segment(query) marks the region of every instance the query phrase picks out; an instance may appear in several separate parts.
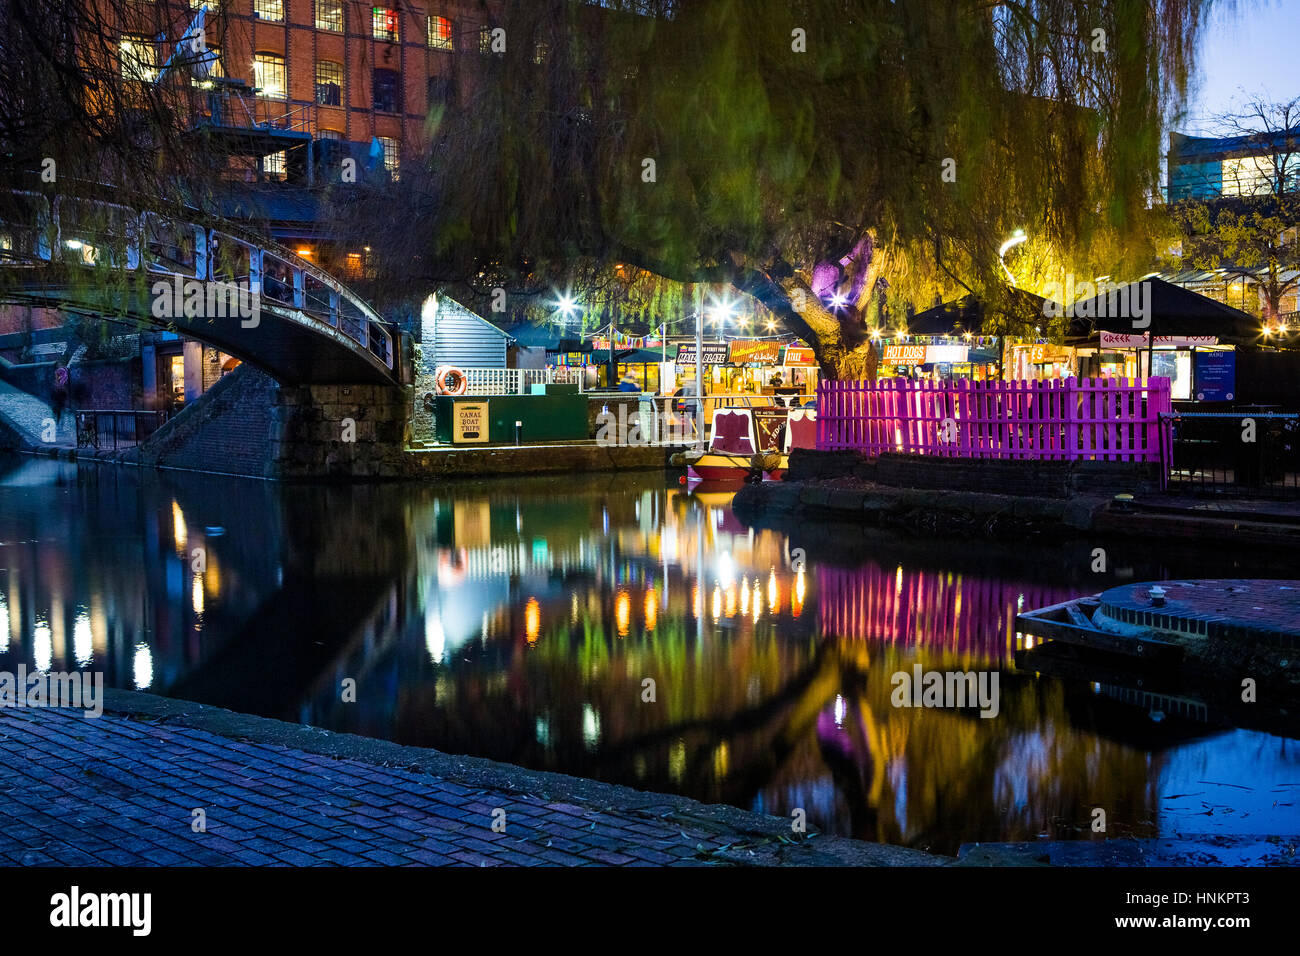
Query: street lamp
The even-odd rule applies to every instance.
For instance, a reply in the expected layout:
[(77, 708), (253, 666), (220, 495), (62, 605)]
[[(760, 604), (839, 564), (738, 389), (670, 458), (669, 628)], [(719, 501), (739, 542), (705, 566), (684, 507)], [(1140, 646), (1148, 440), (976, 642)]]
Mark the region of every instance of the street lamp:
[(1010, 283), (1014, 288), (1016, 285), (1015, 278), (1005, 264), (1004, 257), (1007, 252), (1012, 248), (1026, 241), (1027, 236), (1023, 229), (1018, 229), (1000, 246), (998, 254), (1000, 264), (1006, 274)]

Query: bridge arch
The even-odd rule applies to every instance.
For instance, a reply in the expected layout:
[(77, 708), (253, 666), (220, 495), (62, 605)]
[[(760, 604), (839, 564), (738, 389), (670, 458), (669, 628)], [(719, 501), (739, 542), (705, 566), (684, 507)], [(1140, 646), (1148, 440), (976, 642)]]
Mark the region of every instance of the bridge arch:
[(119, 321), (132, 319), (142, 328), (173, 331), (218, 348), (263, 371), (283, 384), (402, 384), (404, 373), (398, 352), (399, 336), (364, 300), (327, 272), (275, 243), (196, 223), (182, 214), (142, 210), (110, 200), (15, 190), (8, 196), (10, 212), (0, 219), (0, 271), (8, 281), (0, 289), (0, 301), (47, 307)]

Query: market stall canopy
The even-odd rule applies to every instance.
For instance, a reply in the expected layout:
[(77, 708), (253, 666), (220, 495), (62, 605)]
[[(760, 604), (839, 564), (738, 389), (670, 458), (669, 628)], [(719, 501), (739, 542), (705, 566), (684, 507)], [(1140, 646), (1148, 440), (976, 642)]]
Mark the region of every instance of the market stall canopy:
[(1260, 336), (1260, 321), (1247, 313), (1156, 277), (1152, 276), (1076, 302), (1064, 309), (1070, 319), (1065, 341), (1069, 345), (1087, 344), (1097, 339), (1098, 332), (1192, 338), (1213, 337), (1225, 344), (1257, 342)]
[(1007, 290), (1006, 303), (1000, 306), (987, 305), (972, 293), (951, 302), (942, 304), (913, 315), (907, 322), (907, 333), (915, 335), (961, 335), (969, 331), (972, 335), (991, 334), (983, 331), (986, 320), (1002, 315), (1020, 324), (1031, 326), (1040, 322), (1047, 313), (1044, 309), (1056, 304), (1025, 290), (1012, 288)]
[[(663, 350), (657, 349), (615, 348), (614, 353), (616, 361), (620, 364), (653, 364), (663, 361)], [(610, 360), (610, 353), (607, 348), (591, 350), (591, 361), (596, 364), (607, 364)]]

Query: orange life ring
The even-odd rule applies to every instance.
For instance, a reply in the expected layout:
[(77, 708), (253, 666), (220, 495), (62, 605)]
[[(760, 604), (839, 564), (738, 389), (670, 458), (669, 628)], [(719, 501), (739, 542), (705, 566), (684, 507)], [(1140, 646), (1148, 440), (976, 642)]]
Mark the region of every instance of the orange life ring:
[(438, 371), (436, 378), (436, 383), (440, 392), (446, 395), (462, 395), (466, 393), (468, 386), (467, 375), (461, 370), (455, 367), (447, 366)]

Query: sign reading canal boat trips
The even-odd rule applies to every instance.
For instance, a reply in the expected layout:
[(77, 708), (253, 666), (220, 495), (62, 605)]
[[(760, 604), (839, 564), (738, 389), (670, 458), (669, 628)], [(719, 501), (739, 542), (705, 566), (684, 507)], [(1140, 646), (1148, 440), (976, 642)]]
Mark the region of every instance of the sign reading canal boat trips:
[(466, 443), (487, 443), (489, 433), (488, 402), (458, 402), (453, 403), (453, 442), (457, 444)]
[(780, 344), (774, 341), (754, 340), (735, 340), (730, 343), (730, 363), (735, 365), (752, 364), (774, 365), (780, 352)]
[[(703, 343), (703, 365), (719, 365), (727, 363), (728, 347), (726, 343)], [(696, 349), (693, 343), (679, 344), (675, 362), (677, 366), (687, 365), (694, 366), (696, 361)]]
[[(1107, 332), (1103, 330), (1099, 332), (1101, 348), (1146, 348), (1150, 341), (1147, 333), (1135, 334)], [(1154, 343), (1154, 347), (1193, 347), (1218, 345), (1218, 338), (1213, 336), (1157, 335)]]

